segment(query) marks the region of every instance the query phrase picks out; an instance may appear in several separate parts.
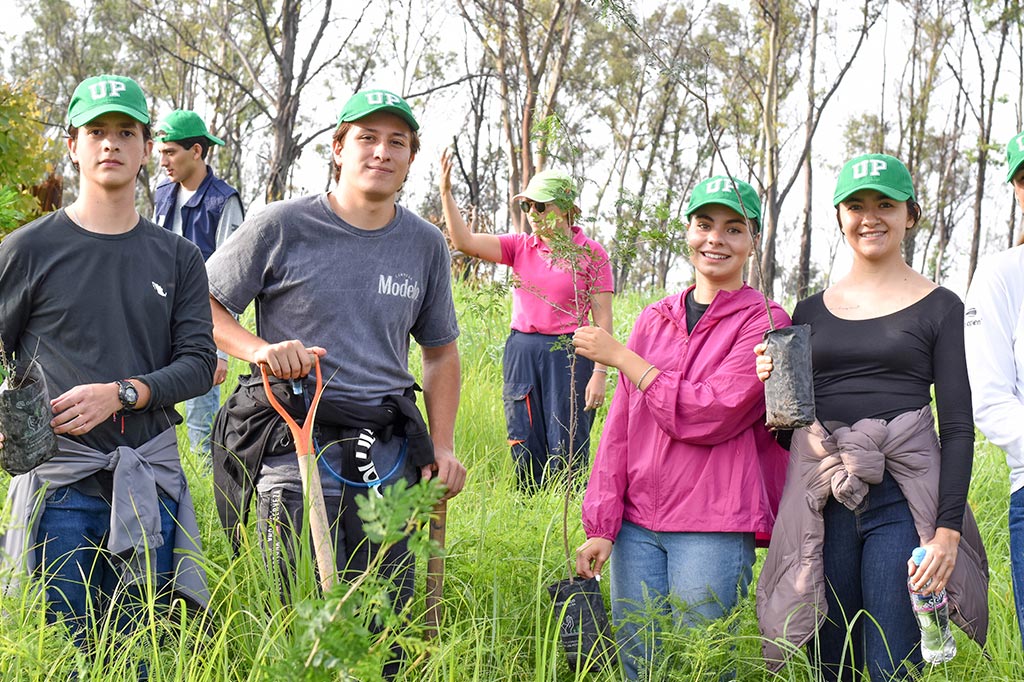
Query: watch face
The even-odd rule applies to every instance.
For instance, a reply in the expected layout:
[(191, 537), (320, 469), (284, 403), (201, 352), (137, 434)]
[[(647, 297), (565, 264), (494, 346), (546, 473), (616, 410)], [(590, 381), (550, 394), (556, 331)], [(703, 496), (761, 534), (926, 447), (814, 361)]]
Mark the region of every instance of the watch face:
[(125, 380), (118, 382), (119, 388), (119, 393), (118, 397), (122, 404), (126, 408), (133, 408), (137, 402), (138, 396), (138, 391), (132, 383)]

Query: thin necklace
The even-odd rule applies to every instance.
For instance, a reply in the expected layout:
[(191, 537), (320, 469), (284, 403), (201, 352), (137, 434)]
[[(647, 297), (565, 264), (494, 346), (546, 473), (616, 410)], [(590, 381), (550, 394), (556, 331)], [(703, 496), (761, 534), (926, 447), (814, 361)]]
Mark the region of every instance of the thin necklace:
[(67, 212), (69, 217), (75, 224), (84, 229), (86, 229), (80, 218), (77, 213), (76, 209), (74, 208), (74, 204), (67, 206)]
[(68, 216), (74, 223), (83, 229), (90, 232), (98, 232), (88, 228), (80, 218), (73, 204), (65, 208)]

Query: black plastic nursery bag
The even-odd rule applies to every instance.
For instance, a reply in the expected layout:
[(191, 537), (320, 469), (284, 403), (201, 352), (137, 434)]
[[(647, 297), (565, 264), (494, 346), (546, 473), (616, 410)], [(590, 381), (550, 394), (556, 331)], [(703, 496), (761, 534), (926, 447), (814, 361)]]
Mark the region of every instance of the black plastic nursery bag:
[(614, 644), (598, 581), (594, 578), (585, 579), (577, 578), (573, 580), (564, 579), (547, 587), (554, 601), (556, 616), (560, 619), (559, 636), (567, 658), (569, 668), (576, 671), (588, 670), (593, 671), (605, 669), (614, 662)]
[(767, 345), (766, 353), (773, 359), (773, 373), (765, 383), (766, 424), (773, 429), (795, 429), (810, 425), (815, 421), (815, 413), (809, 325), (794, 325), (788, 327), (771, 330), (765, 333), (764, 338)]
[(12, 475), (25, 473), (53, 457), (57, 452), (57, 441), (50, 424), (52, 416), (45, 379), (37, 363), (32, 362), (25, 371), (11, 377), (0, 386), (0, 433), (4, 434), (4, 445), (0, 452), (0, 467)]

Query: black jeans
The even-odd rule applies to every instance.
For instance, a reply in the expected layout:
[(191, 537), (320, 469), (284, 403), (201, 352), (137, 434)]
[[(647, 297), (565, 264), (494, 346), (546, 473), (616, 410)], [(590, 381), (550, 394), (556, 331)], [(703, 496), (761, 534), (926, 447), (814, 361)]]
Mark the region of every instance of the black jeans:
[[(594, 413), (585, 411), (585, 390), (593, 371), (594, 362), (580, 355), (575, 356), (575, 372), (570, 371), (572, 356), (564, 349), (557, 349), (561, 337), (513, 330), (506, 341), (503, 359), (503, 396), (509, 445), (517, 474), (517, 481), (521, 490), (532, 492), (543, 486), (555, 474), (571, 468), (570, 477), (577, 480), (583, 479), (589, 463), (589, 435)], [(573, 443), (569, 443), (569, 426), (574, 418), (572, 400), (575, 400), (575, 426)]]
[[(294, 570), (298, 536), (302, 528), (304, 513), (304, 500), (301, 492), (279, 488), (257, 494), (258, 529), (264, 554), (268, 565), (277, 567), (278, 586), (283, 600), (288, 601)], [(325, 504), (335, 555), (336, 569), (342, 580), (351, 580), (366, 570), (382, 549), (379, 545), (369, 542), (357, 513), (356, 497), (375, 494), (372, 489), (343, 484), (340, 495), (325, 496)], [(407, 541), (403, 539), (387, 549), (380, 564), (379, 575), (392, 581), (393, 587), (389, 595), (396, 613), (407, 607), (414, 595), (415, 562), (407, 547)], [(383, 674), (386, 679), (395, 678), (401, 666), (402, 654), (400, 647), (394, 646), (395, 658), (384, 666)], [(410, 485), (419, 481), (419, 470), (406, 458), (397, 477), (404, 478)], [(389, 450), (399, 445), (397, 436), (393, 441), (374, 445)], [(378, 471), (383, 475), (389, 466)]]
[[(302, 528), (304, 509), (302, 493), (281, 489), (258, 494), (258, 528), (264, 553), (268, 564), (277, 566), (282, 597), (287, 600), (295, 562), (297, 538)], [(325, 503), (335, 555), (336, 569), (343, 580), (350, 580), (362, 573), (380, 550), (380, 546), (368, 541), (357, 513), (355, 497), (366, 492), (347, 487), (342, 497), (326, 496)], [(415, 565), (408, 551), (406, 541), (403, 540), (387, 550), (381, 568), (383, 575), (390, 577), (395, 583), (394, 599), (397, 608), (404, 606), (413, 596), (414, 574)]]

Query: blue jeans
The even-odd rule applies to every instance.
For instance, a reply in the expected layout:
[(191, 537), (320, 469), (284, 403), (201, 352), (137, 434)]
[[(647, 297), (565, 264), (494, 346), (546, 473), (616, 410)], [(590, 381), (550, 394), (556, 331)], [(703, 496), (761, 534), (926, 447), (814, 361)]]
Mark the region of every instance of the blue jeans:
[[(593, 371), (594, 362), (576, 354), (575, 374), (571, 372), (571, 354), (565, 349), (554, 347), (561, 337), (513, 330), (506, 341), (503, 359), (503, 393), (508, 439), (520, 489), (531, 493), (545, 484), (556, 473), (571, 467), (574, 480), (586, 471), (589, 461), (589, 435), (594, 413), (585, 411), (585, 390)], [(572, 417), (572, 399), (574, 395), (576, 423), (573, 442), (569, 444), (569, 427)]]
[(654, 532), (625, 520), (615, 542), (612, 557), (611, 585), (612, 613), (623, 666), (628, 680), (638, 679), (640, 665), (650, 665), (658, 647), (658, 637), (653, 625), (640, 622), (652, 608), (665, 615), (670, 615), (677, 626), (693, 627), (723, 617), (736, 605), (738, 592), (745, 595), (752, 578), (752, 568), (755, 558), (754, 533), (692, 533)]
[(189, 441), (193, 451), (210, 457), (210, 447), (209, 440), (214, 416), (220, 405), (220, 385), (215, 385), (205, 394), (185, 401), (186, 419), (186, 425)]
[[(118, 611), (114, 622), (118, 632), (129, 633), (139, 619), (141, 602), (145, 597), (145, 584), (126, 588), (121, 582), (119, 560), (110, 556), (105, 547), (109, 530), (111, 507), (103, 498), (87, 495), (70, 486), (53, 489), (48, 495), (45, 509), (40, 517), (36, 551), (37, 569), (45, 577), (48, 606), (47, 621), (54, 624), (62, 616), (74, 635), (77, 643), (82, 644), (88, 628), (103, 620), (112, 608)], [(177, 524), (175, 520), (178, 504), (161, 493), (160, 503), (162, 546), (151, 550), (156, 559), (155, 587), (159, 603), (170, 603), (167, 589), (173, 569), (173, 550)]]
[(866, 664), (871, 679), (877, 681), (909, 678), (911, 668), (921, 668), (920, 634), (909, 599), (907, 584), (907, 562), (913, 550), (920, 542), (908, 504), (897, 482), (886, 472), (881, 483), (871, 486), (865, 499), (854, 512), (831, 497), (824, 508), (824, 540), (823, 553), (828, 617), (809, 646), (811, 657), (819, 662), (824, 680), (859, 680)]
[(1024, 487), (1011, 494), (1009, 509), (1009, 529), (1012, 581), (1018, 626), (1024, 642)]

